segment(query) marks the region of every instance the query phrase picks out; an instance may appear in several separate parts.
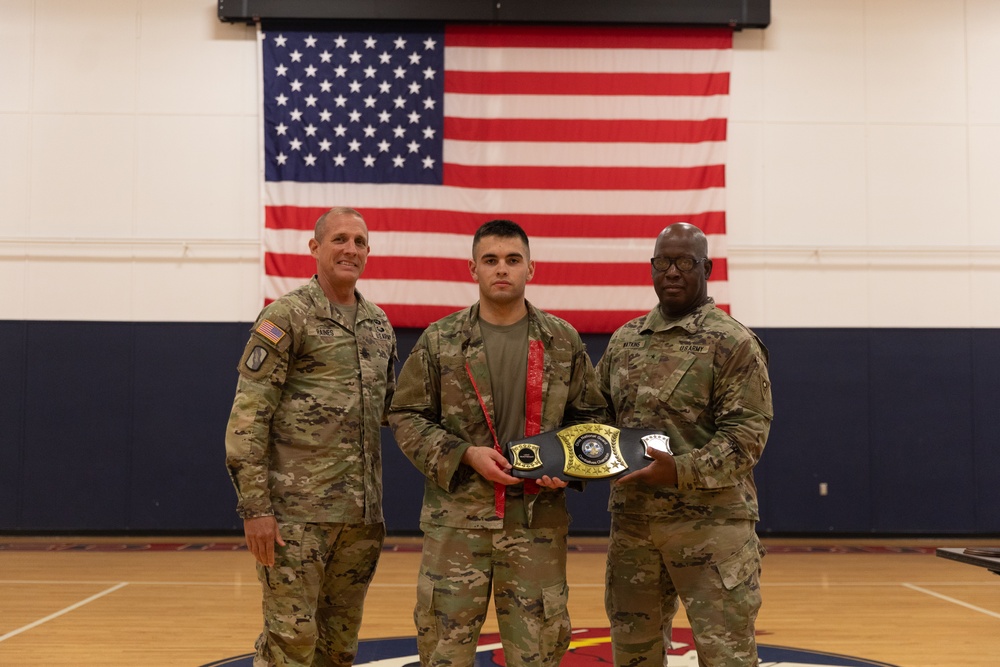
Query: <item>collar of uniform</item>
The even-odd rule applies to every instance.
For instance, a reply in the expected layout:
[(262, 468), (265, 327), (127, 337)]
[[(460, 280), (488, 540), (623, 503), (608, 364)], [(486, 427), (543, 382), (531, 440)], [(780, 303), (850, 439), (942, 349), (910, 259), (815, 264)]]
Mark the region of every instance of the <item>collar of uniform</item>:
[(706, 303), (679, 319), (667, 322), (658, 306), (653, 308), (647, 315), (641, 329), (640, 333), (650, 333), (668, 330), (677, 327), (681, 328), (692, 334), (700, 330), (707, 314), (716, 306), (713, 297), (708, 297)]
[[(318, 281), (318, 277), (314, 275), (308, 284), (311, 296), (314, 302), (321, 308), (326, 307), (326, 317), (342, 324), (349, 324), (343, 322), (339, 311), (328, 298), (323, 291)], [(355, 322), (348, 325), (350, 329), (353, 329), (354, 325), (370, 319), (378, 319), (373, 311), (370, 304), (356, 288), (354, 292), (357, 304), (357, 313)]]
[[(553, 335), (547, 324), (539, 315), (539, 311), (530, 303), (526, 299), (525, 303), (528, 311), (529, 329), (529, 338), (533, 338), (531, 331), (536, 329), (546, 344), (551, 342)], [(477, 342), (482, 339), (481, 331), (478, 325), (480, 313), (480, 304), (478, 301), (467, 309), (467, 317), (464, 328), (465, 338), (471, 342)]]
[(554, 336), (553, 332), (549, 328), (548, 323), (539, 316), (540, 311), (533, 306), (530, 302), (526, 301), (526, 304), (528, 312), (529, 322), (534, 324), (538, 329), (541, 337), (546, 344), (550, 343)]

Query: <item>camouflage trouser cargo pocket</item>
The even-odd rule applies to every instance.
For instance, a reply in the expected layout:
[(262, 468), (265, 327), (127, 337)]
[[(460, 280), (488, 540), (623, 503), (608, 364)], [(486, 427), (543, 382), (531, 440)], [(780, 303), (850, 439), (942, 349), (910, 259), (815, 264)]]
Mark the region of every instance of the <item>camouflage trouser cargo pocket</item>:
[(727, 558), (716, 564), (716, 569), (719, 573), (723, 586), (728, 590), (732, 590), (737, 586), (745, 581), (759, 570), (762, 549), (757, 538), (753, 537), (739, 550)]
[(568, 596), (568, 587), (566, 583), (561, 583), (541, 589), (544, 611), (544, 617), (548, 619), (561, 614), (565, 614), (567, 610)]
[(724, 616), (727, 630), (736, 633), (744, 633), (752, 629), (756, 614), (761, 604), (761, 597), (759, 587), (759, 576), (761, 560), (764, 550), (755, 534), (743, 547), (714, 566), (719, 575), (722, 586), (729, 594), (724, 596)]
[[(569, 592), (567, 582), (563, 582), (541, 588), (543, 619), (538, 630), (537, 643), (537, 655), (534, 646), (528, 645), (526, 651), (512, 652), (507, 662), (508, 667), (525, 667), (529, 665), (557, 665), (569, 646), (571, 635), (571, 625), (568, 610), (568, 600)], [(536, 654), (537, 660), (531, 658)]]
[(433, 611), (434, 586), (434, 581), (426, 575), (422, 574), (418, 575), (417, 590), (417, 611), (426, 613)]
[(439, 631), (434, 606), (434, 581), (425, 574), (419, 574), (417, 582), (417, 599), (414, 611), (414, 621), (417, 631), (418, 652), (422, 657), (431, 656), (439, 642)]
[(310, 587), (304, 574), (303, 565), (305, 557), (305, 525), (300, 523), (282, 523), (279, 528), (286, 545), (275, 549), (275, 565), (271, 567), (257, 566), (260, 579), (266, 589), (263, 599), (265, 631), (258, 642), (258, 647), (263, 655), (270, 655), (270, 659), (277, 661), (284, 656), (310, 656), (317, 640), (315, 620), (313, 612), (315, 605), (306, 602), (315, 598), (317, 591)]

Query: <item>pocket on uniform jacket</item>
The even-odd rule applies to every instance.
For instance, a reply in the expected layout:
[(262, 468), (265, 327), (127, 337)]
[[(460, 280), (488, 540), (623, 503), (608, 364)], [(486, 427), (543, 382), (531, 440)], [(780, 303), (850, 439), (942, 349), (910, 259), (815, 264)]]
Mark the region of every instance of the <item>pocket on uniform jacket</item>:
[(551, 586), (542, 589), (542, 597), (544, 612), (544, 617), (548, 619), (566, 612), (568, 601), (568, 585), (565, 582)]
[(741, 402), (746, 407), (770, 419), (773, 418), (773, 404), (769, 377), (766, 365), (759, 359), (755, 359), (748, 371), (749, 375), (745, 382)]
[(677, 415), (682, 417), (691, 423), (695, 423), (708, 405), (707, 398), (711, 393), (703, 384), (710, 382), (710, 378), (696, 378), (693, 385), (689, 380), (682, 391), (682, 395), (674, 396), (674, 392), (696, 362), (697, 357), (692, 355), (681, 360), (660, 383), (660, 389), (657, 395), (660, 402), (665, 405), (670, 406), (671, 416)]
[(724, 587), (728, 590), (732, 590), (744, 582), (760, 569), (760, 560), (763, 554), (756, 535), (738, 551), (715, 565)]
[(392, 402), (392, 410), (423, 409), (429, 405), (432, 397), (436, 392), (429, 373), (428, 366), (429, 353), (422, 348), (411, 352), (397, 378), (396, 387)]

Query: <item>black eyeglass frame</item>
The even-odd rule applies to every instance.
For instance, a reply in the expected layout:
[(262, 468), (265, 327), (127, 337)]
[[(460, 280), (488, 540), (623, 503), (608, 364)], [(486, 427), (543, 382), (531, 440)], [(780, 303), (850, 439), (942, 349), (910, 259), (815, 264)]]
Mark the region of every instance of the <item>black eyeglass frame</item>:
[[(677, 267), (678, 270), (685, 273), (693, 270), (696, 266), (705, 262), (708, 258), (695, 259), (690, 257), (685, 256), (673, 258), (671, 257), (663, 257), (657, 256), (650, 259), (651, 264), (654, 269), (661, 272), (665, 272), (669, 270), (672, 265)], [(661, 262), (666, 261), (667, 263), (665, 267), (657, 266), (657, 261)], [(680, 262), (690, 263), (689, 268), (684, 268)]]

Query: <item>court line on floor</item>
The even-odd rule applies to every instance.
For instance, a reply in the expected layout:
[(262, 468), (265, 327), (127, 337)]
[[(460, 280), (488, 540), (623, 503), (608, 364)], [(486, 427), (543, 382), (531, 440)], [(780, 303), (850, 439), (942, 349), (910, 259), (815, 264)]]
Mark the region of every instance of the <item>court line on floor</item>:
[[(259, 587), (260, 583), (256, 580), (249, 580), (241, 582), (171, 581), (149, 581), (133, 580), (122, 584), (136, 585), (167, 586), (174, 585), (197, 586), (248, 586)], [(9, 580), (0, 580), (0, 585), (110, 585), (117, 582), (105, 580)]]
[(0, 643), (17, 635), (50, 621), (122, 588), (128, 584), (128, 582), (121, 582), (116, 585), (69, 606), (34, 622), (0, 636)]
[[(859, 582), (855, 581), (835, 582), (761, 582), (761, 587), (806, 587), (829, 588), (864, 587), (895, 587), (908, 584), (904, 582), (894, 581), (870, 582)], [(993, 582), (984, 582), (976, 580), (964, 581), (919, 582), (921, 586), (962, 587), (1000, 586), (1000, 580)]]
[[(229, 587), (235, 586), (260, 588), (260, 583), (256, 580), (250, 580), (239, 582), (227, 581), (223, 582), (203, 581), (165, 581), (134, 580), (122, 583), (134, 586), (196, 586)], [(11, 579), (5, 580), (0, 579), (0, 585), (109, 585), (115, 583), (114, 581), (100, 580), (15, 580)], [(370, 588), (415, 588), (415, 581), (406, 583), (372, 583)]]
[[(907, 584), (897, 581), (886, 581), (882, 582), (762, 582), (761, 587), (830, 588), (863, 587), (896, 587)], [(259, 587), (260, 583), (252, 578), (242, 582), (224, 581), (166, 581), (134, 580), (125, 583), (135, 586), (143, 585), (154, 586), (175, 586), (173, 585), (228, 587), (234, 586)], [(38, 580), (0, 579), (0, 585), (109, 585), (117, 583), (110, 580)], [(1000, 587), (1000, 579), (996, 582), (986, 582), (972, 580), (964, 581), (920, 582), (920, 585), (942, 587), (964, 587), (973, 586)], [(398, 583), (385, 583), (373, 582), (370, 588), (411, 588), (416, 585), (412, 582)], [(570, 580), (570, 587), (575, 588), (603, 588), (605, 583), (574, 582)]]
[(1000, 614), (962, 601), (913, 584), (904, 583), (903, 586), (912, 590), (926, 594), (940, 599), (995, 618), (1000, 619)]

